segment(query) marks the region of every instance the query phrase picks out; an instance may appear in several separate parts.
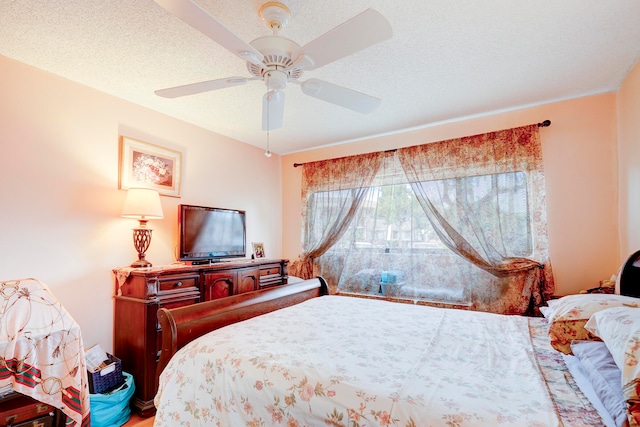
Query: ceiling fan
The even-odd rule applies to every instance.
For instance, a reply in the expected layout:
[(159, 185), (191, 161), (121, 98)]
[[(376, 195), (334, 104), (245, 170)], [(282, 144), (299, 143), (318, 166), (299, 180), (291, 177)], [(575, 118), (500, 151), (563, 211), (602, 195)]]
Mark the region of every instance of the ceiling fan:
[(313, 70), (392, 37), (392, 29), (386, 18), (375, 9), (368, 9), (322, 35), (303, 46), (278, 34), (287, 23), (291, 15), (289, 5), (293, 0), (268, 1), (259, 8), (258, 15), (274, 33), (246, 43), (220, 22), (192, 0), (154, 0), (161, 6), (245, 61), (251, 77), (230, 77), (189, 84), (154, 91), (158, 96), (172, 98), (184, 96), (246, 84), (250, 81), (263, 81), (268, 89), (263, 97), (262, 116), (262, 129), (267, 131), (282, 127), (284, 107), (284, 90), (289, 83), (297, 84), (306, 95), (365, 114), (373, 112), (380, 103), (380, 99), (315, 78), (299, 81), (304, 71)]

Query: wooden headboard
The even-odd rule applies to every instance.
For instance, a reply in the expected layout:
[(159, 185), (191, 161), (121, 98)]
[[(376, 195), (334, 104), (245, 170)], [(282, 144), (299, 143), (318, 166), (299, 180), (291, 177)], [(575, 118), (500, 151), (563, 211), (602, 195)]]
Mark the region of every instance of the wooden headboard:
[(621, 268), (617, 278), (620, 294), (633, 297), (640, 298), (640, 251), (637, 251), (629, 256)]
[(327, 282), (321, 277), (286, 285), (240, 294), (234, 296), (173, 309), (160, 308), (157, 314), (162, 332), (162, 348), (157, 370), (157, 377), (168, 364), (171, 357), (182, 347), (193, 340), (213, 330), (286, 307), (291, 306), (312, 298), (327, 295), (328, 291)]

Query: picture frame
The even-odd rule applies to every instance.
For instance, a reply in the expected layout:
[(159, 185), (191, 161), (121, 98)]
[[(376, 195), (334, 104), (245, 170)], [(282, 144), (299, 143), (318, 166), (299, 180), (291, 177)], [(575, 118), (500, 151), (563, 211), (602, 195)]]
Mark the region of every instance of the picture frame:
[(254, 242), (252, 243), (253, 251), (253, 258), (257, 259), (258, 258), (263, 258), (265, 257), (264, 244), (259, 242)]
[(140, 188), (150, 188), (156, 190), (162, 195), (173, 197), (180, 197), (180, 193), (182, 162), (182, 156), (181, 152), (130, 138), (122, 135), (120, 139), (119, 174), (119, 189)]

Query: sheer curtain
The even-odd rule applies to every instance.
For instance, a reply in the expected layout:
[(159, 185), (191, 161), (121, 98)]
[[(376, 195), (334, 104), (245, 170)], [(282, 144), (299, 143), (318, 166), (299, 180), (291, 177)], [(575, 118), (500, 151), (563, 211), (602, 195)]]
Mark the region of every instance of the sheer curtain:
[(366, 196), (370, 191), (370, 185), (379, 170), (384, 153), (379, 152), (303, 164), (302, 184), (303, 253), (289, 266), (289, 273), (306, 279), (321, 274), (327, 279), (331, 287), (335, 288), (340, 273), (343, 258), (339, 256), (325, 257), (324, 268), (319, 267), (319, 258), (341, 238), (353, 220)]
[(338, 279), (338, 293), (374, 295), (388, 298), (426, 301), (458, 306), (471, 306), (471, 296), (467, 283), (457, 278), (462, 273), (470, 274), (469, 263), (452, 252), (441, 242), (419, 203), (395, 153), (387, 153), (378, 174), (371, 184), (371, 189), (349, 229), (337, 243), (325, 255), (343, 260), (341, 274)]
[(553, 293), (554, 287), (548, 250), (544, 177), (538, 125), (524, 127), (429, 144), (399, 149), (397, 155), (425, 214), (440, 240), (446, 247), (475, 267), (465, 274), (453, 273), (462, 276), (456, 280), (470, 282), (471, 306), (479, 310), (509, 313), (524, 313), (533, 305), (538, 305)]

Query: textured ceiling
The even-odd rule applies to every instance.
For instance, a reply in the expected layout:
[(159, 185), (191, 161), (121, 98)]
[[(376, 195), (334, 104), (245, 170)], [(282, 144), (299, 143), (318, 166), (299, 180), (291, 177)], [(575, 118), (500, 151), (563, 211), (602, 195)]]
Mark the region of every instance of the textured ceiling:
[[(286, 90), (284, 127), (270, 132), (271, 150), (279, 155), (463, 117), (616, 90), (640, 57), (640, 0), (349, 0), (298, 1), (288, 25), (279, 34), (303, 45), (371, 6), (388, 18), (395, 33), (391, 39), (312, 71), (306, 71), (301, 79), (317, 78), (383, 99), (378, 110), (366, 116), (305, 95), (292, 84)], [(153, 93), (157, 89), (232, 76), (250, 76), (243, 61), (150, 0), (0, 0), (0, 54), (221, 134), (264, 148), (267, 135), (261, 129), (262, 96), (266, 90), (261, 81), (177, 99), (160, 98)], [(246, 42), (271, 33), (257, 15), (259, 0), (197, 0), (200, 5)]]

